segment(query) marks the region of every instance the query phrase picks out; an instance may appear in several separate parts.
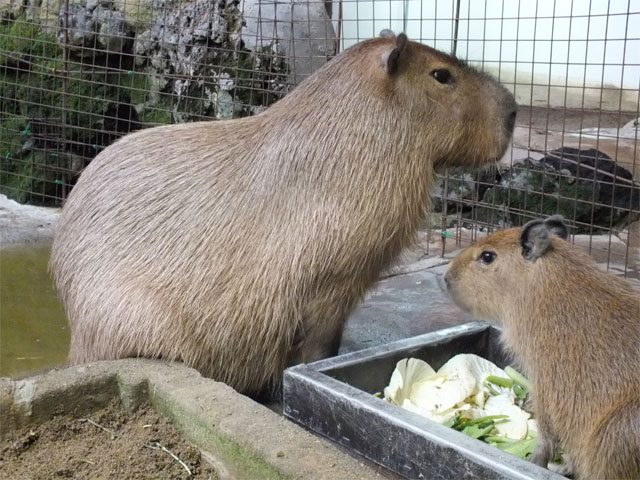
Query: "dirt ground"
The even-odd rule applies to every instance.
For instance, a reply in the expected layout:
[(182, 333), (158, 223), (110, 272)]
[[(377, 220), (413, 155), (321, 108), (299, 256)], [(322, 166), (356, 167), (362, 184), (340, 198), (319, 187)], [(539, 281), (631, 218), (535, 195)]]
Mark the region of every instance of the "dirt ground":
[(59, 416), (41, 424), (23, 428), (2, 439), (0, 446), (0, 479), (41, 480), (77, 479), (106, 480), (130, 480), (189, 479), (202, 480), (218, 478), (211, 466), (204, 461), (199, 450), (186, 442), (172, 425), (148, 406), (143, 406), (134, 415), (129, 415), (115, 403), (84, 418)]

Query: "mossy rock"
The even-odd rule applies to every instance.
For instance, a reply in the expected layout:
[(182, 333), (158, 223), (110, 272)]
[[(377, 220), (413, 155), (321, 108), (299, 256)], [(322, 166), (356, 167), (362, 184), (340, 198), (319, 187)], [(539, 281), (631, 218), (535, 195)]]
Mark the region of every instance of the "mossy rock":
[(44, 152), (32, 152), (19, 158), (7, 157), (0, 160), (1, 167), (0, 176), (0, 192), (21, 203), (28, 203), (34, 205), (48, 206), (58, 204), (57, 200), (62, 194), (62, 182), (59, 178), (59, 174), (50, 167), (51, 156)]
[(473, 204), (478, 202), (482, 197), (487, 189), (491, 187), (496, 181), (497, 173), (495, 167), (490, 167), (476, 170), (472, 170), (462, 167), (449, 168), (445, 173), (439, 174), (436, 185), (433, 191), (433, 210), (436, 212), (443, 212), (445, 197), (447, 202), (448, 211), (452, 210), (465, 212), (471, 210)]
[[(196, 54), (196, 71), (175, 71), (179, 55), (189, 56), (170, 43), (158, 44), (138, 58), (116, 52), (106, 53), (91, 50), (88, 42), (82, 53), (71, 51), (65, 62), (58, 40), (58, 13), (64, 5), (61, 0), (43, 0), (41, 4), (26, 0), (20, 9), (2, 19), (0, 28), (0, 140), (5, 168), (1, 184), (7, 188), (10, 196), (19, 200), (34, 199), (27, 192), (42, 192), (45, 197), (60, 188), (56, 181), (72, 182), (72, 165), (87, 163), (100, 151), (122, 135), (139, 128), (201, 119), (205, 117), (223, 119), (250, 115), (280, 99), (286, 92), (290, 70), (277, 43), (254, 52), (247, 50), (238, 35), (242, 28), (239, 1), (218, 2), (217, 7), (224, 25), (210, 26), (217, 39), (212, 46), (212, 37), (198, 39), (190, 51), (206, 52), (201, 60)], [(104, 9), (121, 12), (136, 38), (163, 27), (160, 10), (152, 10), (152, 0), (137, 1), (113, 0)], [(91, 12), (98, 8), (95, 0), (70, 0), (69, 5), (77, 10)], [(167, 6), (174, 5), (179, 16), (180, 0), (169, 0)], [(10, 192), (21, 192), (18, 197)]]
[(15, 20), (9, 20), (4, 23), (0, 23), (0, 66), (15, 66), (21, 61), (34, 61), (38, 62), (44, 59), (51, 59), (62, 55), (62, 48), (58, 45), (54, 35), (43, 31), (40, 26), (36, 23), (27, 20), (22, 16)]
[[(121, 12), (123, 16), (132, 27), (134, 31), (140, 31), (150, 24), (153, 18), (153, 0), (110, 0), (111, 9)], [(66, 0), (42, 0), (41, 6), (37, 7), (33, 6), (25, 11), (29, 20), (39, 24), (48, 31), (55, 31), (58, 26), (58, 13), (66, 4)], [(69, 7), (80, 6), (84, 7), (87, 6), (87, 0), (69, 0)]]
[[(481, 206), (475, 208), (469, 217), (492, 224), (521, 225), (533, 215), (544, 216), (559, 214), (576, 223), (576, 233), (589, 232), (593, 229), (581, 225), (592, 225), (597, 229), (605, 229), (626, 224), (631, 220), (629, 209), (638, 208), (640, 197), (632, 188), (625, 188), (625, 182), (612, 189), (611, 180), (606, 174), (611, 171), (621, 178), (631, 178), (631, 174), (600, 152), (592, 151), (582, 151), (583, 158), (578, 161), (569, 158), (563, 162), (563, 158), (577, 154), (573, 152), (555, 151), (540, 160), (527, 159), (522, 163), (503, 173), (499, 184), (486, 190), (482, 198)], [(588, 158), (596, 158), (597, 169), (588, 168)], [(576, 167), (573, 172), (569, 170), (568, 166)]]

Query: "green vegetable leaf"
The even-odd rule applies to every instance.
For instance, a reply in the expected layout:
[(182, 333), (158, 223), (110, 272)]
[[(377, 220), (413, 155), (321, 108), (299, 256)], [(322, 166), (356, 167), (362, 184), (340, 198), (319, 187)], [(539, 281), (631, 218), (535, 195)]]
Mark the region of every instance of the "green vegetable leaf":
[(514, 443), (518, 441), (504, 436), (488, 436), (484, 438), (484, 441), (493, 445), (500, 443)]
[(516, 383), (522, 387), (522, 388), (528, 392), (530, 389), (530, 383), (526, 377), (525, 377), (511, 366), (507, 366), (504, 370), (507, 375)]
[(462, 421), (460, 416), (459, 413), (457, 413), (453, 416), (442, 425), (444, 425), (451, 428), (455, 428), (457, 430)]
[(488, 375), (490, 376), (487, 376), (486, 381), (487, 381), (501, 387), (511, 388), (514, 384), (514, 380), (510, 378), (505, 378), (492, 375)]
[(490, 395), (495, 396), (499, 395), (499, 392), (493, 388), (490, 382), (486, 381), (484, 383), (483, 381), (483, 386), (488, 390)]
[(526, 460), (531, 454), (535, 447), (537, 438), (534, 437), (521, 440), (511, 440), (505, 437), (488, 437), (484, 440), (494, 445), (502, 450), (517, 456)]
[(494, 422), (495, 420), (499, 420), (508, 418), (508, 415), (500, 414), (502, 415), (490, 415), (476, 418), (476, 419), (469, 420), (466, 422), (468, 425), (481, 424), (490, 421)]
[(490, 433), (494, 428), (494, 422), (490, 420), (490, 422), (478, 424), (469, 425), (462, 430), (462, 434), (463, 433), (472, 437), (478, 439)]
[(527, 390), (525, 390), (522, 386), (518, 384), (514, 384), (513, 387), (513, 391), (516, 396), (520, 402), (524, 402), (526, 400), (527, 394)]

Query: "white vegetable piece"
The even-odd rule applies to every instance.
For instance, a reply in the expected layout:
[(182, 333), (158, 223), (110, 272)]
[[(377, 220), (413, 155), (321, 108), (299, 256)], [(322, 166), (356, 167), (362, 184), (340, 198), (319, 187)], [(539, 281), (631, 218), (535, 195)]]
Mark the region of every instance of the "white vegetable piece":
[(421, 415), (434, 421), (440, 423), (444, 423), (453, 417), (457, 413), (464, 414), (470, 418), (474, 418), (473, 410), (474, 410), (471, 404), (467, 403), (439, 412), (435, 412), (431, 410), (427, 410), (419, 407), (410, 400), (406, 398), (402, 405), (402, 407), (408, 410)]
[(530, 415), (516, 405), (516, 397), (511, 388), (492, 385), (493, 391), (498, 392), (497, 396), (488, 395), (488, 391), (484, 384), (488, 376), (492, 375), (497, 377), (510, 378), (504, 371), (491, 362), (474, 354), (461, 354), (452, 358), (436, 372), (424, 361), (412, 358), (399, 361), (392, 375), (389, 386), (384, 389), (385, 399), (406, 409), (443, 424), (457, 413), (466, 418), (476, 418), (491, 415), (508, 415), (507, 419), (496, 422), (494, 435), (502, 435), (512, 439), (525, 439), (530, 429), (536, 433), (535, 422), (530, 419)]
[(490, 396), (487, 400), (484, 406), (485, 415), (506, 415), (509, 417), (495, 424), (495, 435), (509, 437), (507, 438), (518, 440), (526, 438), (528, 433), (528, 421), (532, 415), (515, 405), (516, 397), (512, 392), (505, 392), (495, 396)]
[[(472, 394), (475, 395), (473, 402), (478, 406), (483, 408), (487, 392), (483, 384), (488, 376), (492, 375), (498, 377), (509, 378), (507, 374), (501, 369), (491, 362), (483, 358), (473, 354), (460, 354), (453, 357), (439, 369), (438, 374), (443, 374), (450, 378), (454, 378), (457, 376), (465, 376), (473, 379), (474, 384)], [(508, 388), (492, 385), (493, 388), (500, 393), (510, 391)]]
[(398, 362), (390, 380), (389, 386), (384, 389), (384, 395), (387, 400), (394, 404), (402, 406), (404, 401), (409, 398), (412, 386), (417, 382), (424, 380), (437, 374), (429, 364), (419, 359), (413, 358), (403, 359)]
[(462, 372), (454, 372), (449, 375), (443, 375), (439, 373), (432, 378), (421, 381), (415, 383), (411, 389), (410, 398), (413, 403), (421, 409), (438, 414), (442, 413), (455, 407), (456, 405), (464, 403), (466, 398), (474, 393), (475, 383), (475, 379), (469, 375)]

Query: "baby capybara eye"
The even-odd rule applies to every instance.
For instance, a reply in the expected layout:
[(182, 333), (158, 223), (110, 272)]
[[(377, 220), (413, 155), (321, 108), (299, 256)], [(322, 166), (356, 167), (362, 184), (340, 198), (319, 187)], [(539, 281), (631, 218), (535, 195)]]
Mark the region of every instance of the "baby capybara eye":
[(486, 264), (490, 264), (491, 263), (495, 260), (496, 256), (497, 255), (493, 252), (489, 251), (483, 251), (480, 256), (479, 259), (482, 263)]
[(438, 82), (444, 84), (449, 83), (453, 83), (454, 79), (449, 70), (445, 69), (436, 69), (431, 72), (430, 75), (434, 77)]

